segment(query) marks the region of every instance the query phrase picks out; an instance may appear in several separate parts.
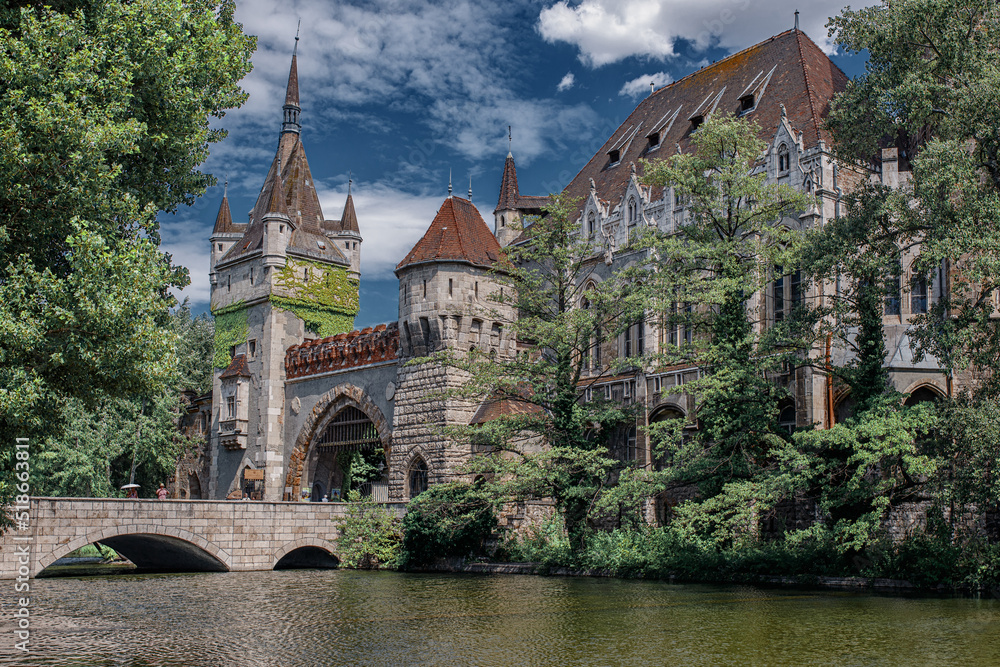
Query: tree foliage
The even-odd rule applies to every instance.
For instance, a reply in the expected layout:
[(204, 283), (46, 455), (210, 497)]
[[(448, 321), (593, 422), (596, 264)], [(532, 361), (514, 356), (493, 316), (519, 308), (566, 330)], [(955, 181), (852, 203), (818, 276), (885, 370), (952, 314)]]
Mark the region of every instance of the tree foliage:
[(75, 399), (87, 410), (122, 397), (159, 394), (172, 378), (177, 365), (166, 313), (173, 302), (166, 288), (187, 283), (186, 270), (172, 266), (170, 257), (159, 251), (156, 214), (193, 201), (214, 179), (196, 168), (225, 133), (208, 124), (246, 99), (238, 83), (247, 72), (254, 43), (233, 20), (234, 3), (199, 0), (143, 2), (81, 0), (52, 3), (14, 2), (0, 9), (0, 432), (6, 450), (15, 437), (43, 438), (57, 430), (64, 402)]

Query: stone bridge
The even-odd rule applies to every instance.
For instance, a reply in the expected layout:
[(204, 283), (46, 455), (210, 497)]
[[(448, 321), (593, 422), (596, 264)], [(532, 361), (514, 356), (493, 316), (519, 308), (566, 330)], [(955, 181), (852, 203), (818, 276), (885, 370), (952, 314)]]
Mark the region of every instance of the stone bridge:
[[(10, 529), (0, 536), (0, 578), (8, 579), (17, 577), (23, 546), (29, 547), (28, 564), (29, 575), (33, 577), (60, 558), (81, 547), (96, 541), (115, 549), (141, 569), (155, 571), (246, 571), (293, 567), (333, 567), (339, 561), (336, 543), (338, 531), (333, 520), (346, 516), (349, 504), (239, 501), (52, 498), (30, 498), (30, 527), (26, 530)], [(389, 503), (383, 505), (400, 517), (405, 513), (405, 504)]]

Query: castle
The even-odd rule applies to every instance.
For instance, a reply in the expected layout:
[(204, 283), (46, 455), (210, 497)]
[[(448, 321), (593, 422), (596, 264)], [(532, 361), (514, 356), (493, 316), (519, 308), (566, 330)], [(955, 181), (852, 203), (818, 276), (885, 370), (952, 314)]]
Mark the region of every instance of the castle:
[[(324, 218), (302, 144), (296, 58), (293, 53), (277, 151), (247, 224), (235, 224), (224, 196), (211, 237), (211, 309), (216, 318), (215, 377), (212, 394), (191, 403), (188, 421), (206, 434), (206, 446), (180, 463), (175, 483), (176, 497), (251, 497), (269, 500), (333, 497), (350, 484), (352, 460), (378, 469), (365, 489), (378, 499), (407, 500), (435, 483), (455, 478), (455, 467), (474, 453), (442, 435), (442, 428), (489, 418), (490, 407), (442, 397), (440, 391), (463, 383), (460, 371), (435, 364), (406, 364), (409, 360), (443, 348), (514, 354), (518, 344), (502, 325), (513, 313), (484, 316), (486, 299), (495, 288), (490, 273), (504, 246), (517, 241), (521, 221), (544, 210), (548, 198), (520, 194), (513, 155), (507, 155), (491, 232), (471, 201), (449, 194), (423, 236), (398, 265), (399, 320), (355, 332), (362, 238), (350, 190), (340, 220)], [(654, 92), (644, 99), (567, 186), (565, 193), (580, 200), (579, 233), (594, 242), (591, 280), (599, 281), (645, 256), (626, 242), (638, 226), (651, 225), (668, 232), (684, 222), (685, 205), (672, 189), (642, 185), (640, 159), (663, 158), (688, 147), (692, 133), (712, 113), (747, 117), (757, 122), (769, 147), (764, 166), (769, 183), (787, 183), (816, 195), (817, 205), (782, 222), (794, 230), (820, 226), (838, 214), (843, 193), (864, 179), (879, 179), (890, 187), (906, 177), (906, 163), (890, 148), (872, 170), (845, 169), (834, 160), (823, 121), (833, 97), (846, 86), (847, 76), (797, 27), (734, 54)], [(642, 463), (653, 462), (645, 426), (662, 419), (692, 419), (694, 396), (663, 392), (698, 376), (696, 367), (638, 368), (630, 373), (599, 375), (612, 359), (637, 355), (691, 339), (684, 327), (659, 325), (652, 317), (600, 345), (590, 390), (643, 405), (640, 418), (623, 433), (630, 456)], [(903, 281), (912, 288), (886, 301), (884, 321), (889, 352), (885, 362), (895, 387), (920, 401), (952, 391), (933, 357), (914, 361), (906, 333), (910, 316), (925, 312), (945, 288), (942, 271), (929, 279), (910, 274), (911, 256), (903, 256)], [(790, 391), (779, 420), (789, 428), (813, 424), (827, 428), (850, 412), (852, 398), (821, 369), (803, 366), (777, 379)], [(799, 299), (824, 299), (824, 283), (805, 289), (798, 273), (780, 276), (748, 302), (764, 328), (782, 319)]]

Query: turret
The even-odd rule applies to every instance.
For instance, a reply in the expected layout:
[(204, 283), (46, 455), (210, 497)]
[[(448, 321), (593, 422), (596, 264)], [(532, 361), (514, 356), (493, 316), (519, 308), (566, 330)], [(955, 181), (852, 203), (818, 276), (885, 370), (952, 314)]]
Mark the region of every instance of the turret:
[(235, 242), (242, 238), (245, 231), (246, 225), (238, 225), (233, 223), (227, 194), (227, 186), (224, 194), (210, 238), (211, 253), (210, 272), (210, 284), (214, 286), (217, 282), (216, 265), (229, 250)]
[(299, 103), (299, 95), (297, 73), (297, 50), (298, 36), (296, 36), (296, 41), (292, 57), (286, 92), (285, 102), (283, 106), (283, 115), (282, 134), (287, 133), (301, 133), (301, 128), (299, 117), (301, 110)]
[(362, 240), (351, 191), (352, 181), (349, 180), (347, 197), (342, 215), (339, 223), (333, 221), (326, 229), (326, 235), (350, 263), (350, 272), (356, 278), (360, 278), (360, 260)]
[(263, 247), (263, 266), (268, 267), (285, 267), (287, 249), (294, 226), (289, 216), (282, 191), (281, 167), (280, 160), (276, 160), (276, 167), (277, 173), (272, 185), (267, 204), (262, 219), (264, 228)]
[(518, 206), (519, 194), (515, 164), (512, 155), (509, 151), (505, 162), (498, 203), (494, 213), (495, 220), (494, 235), (501, 246), (506, 246), (519, 236), (521, 229), (521, 212)]

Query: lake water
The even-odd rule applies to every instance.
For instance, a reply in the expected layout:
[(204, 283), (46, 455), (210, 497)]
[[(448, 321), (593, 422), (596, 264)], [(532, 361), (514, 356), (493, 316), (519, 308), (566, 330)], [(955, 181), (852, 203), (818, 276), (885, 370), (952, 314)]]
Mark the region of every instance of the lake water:
[(407, 574), (388, 572), (302, 570), (264, 572), (117, 576), (32, 580), (31, 654), (13, 652), (13, 582), (0, 580), (0, 665), (248, 667), (368, 665), (1000, 665), (1000, 600), (883, 597), (858, 594), (562, 577)]

